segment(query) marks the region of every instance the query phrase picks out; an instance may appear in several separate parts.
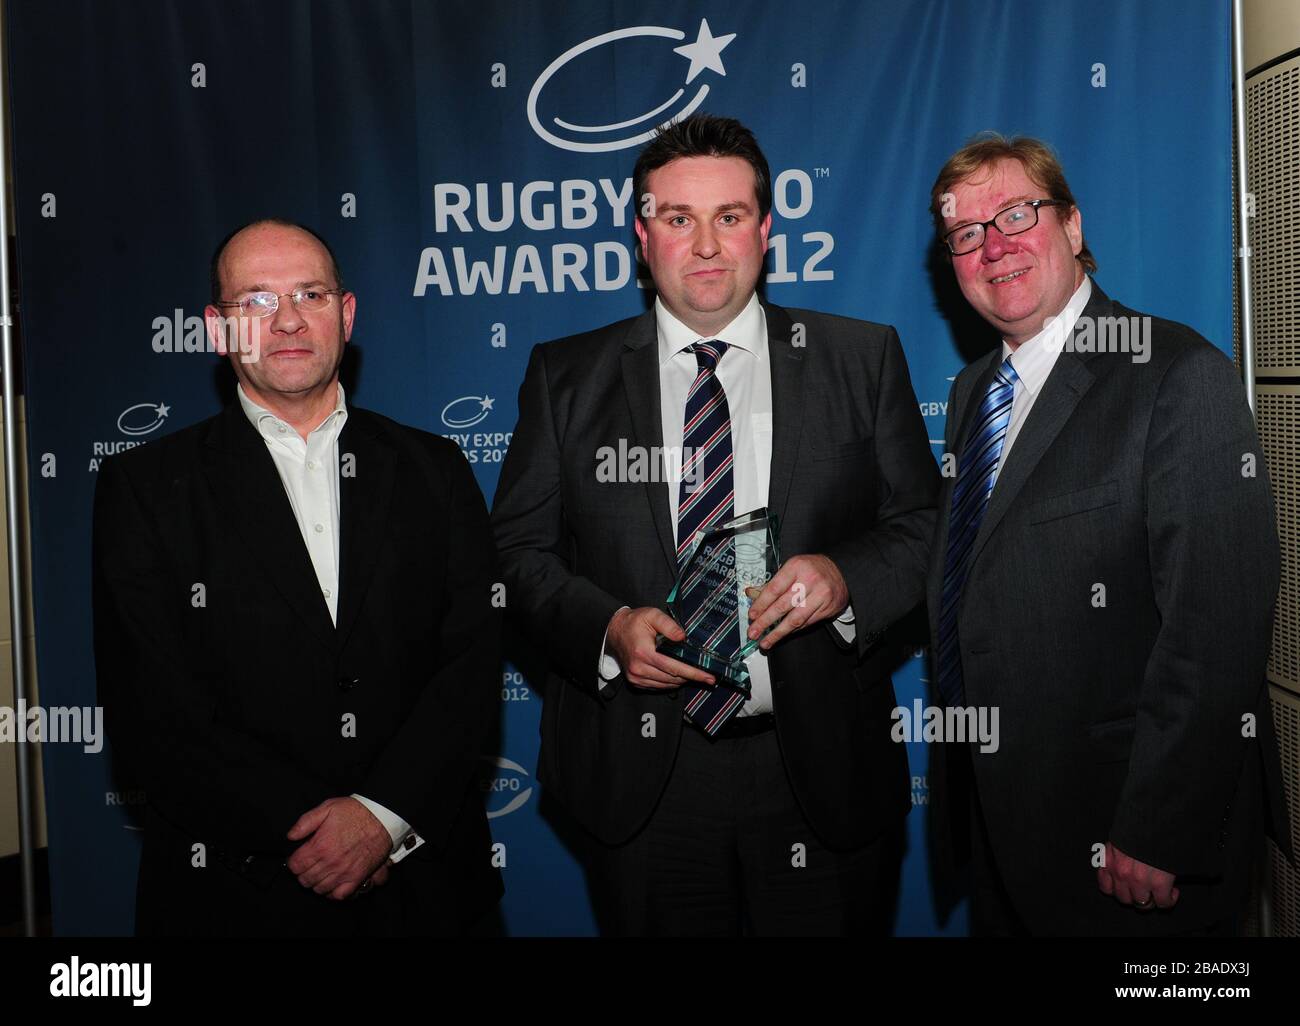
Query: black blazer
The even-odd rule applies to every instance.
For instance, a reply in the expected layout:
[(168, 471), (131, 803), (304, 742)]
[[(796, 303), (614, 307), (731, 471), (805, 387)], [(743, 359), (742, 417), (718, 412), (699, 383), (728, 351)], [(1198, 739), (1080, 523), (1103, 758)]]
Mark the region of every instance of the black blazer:
[[(1223, 354), (1186, 326), (1152, 317), (1149, 360), (1138, 364), (1129, 354), (1062, 351), (1006, 460), (973, 548), (957, 621), (967, 705), (999, 707), (1000, 745), (995, 753), (970, 756), (995, 858), (1017, 911), (1034, 933), (1161, 934), (1197, 929), (1228, 915), (1240, 904), (1257, 854), (1264, 777), (1270, 782), (1274, 823), (1286, 824), (1280, 797), (1280, 774), (1264, 675), (1279, 577), (1279, 552), (1267, 471), (1239, 376)], [(1181, 898), (1174, 910), (1139, 914), (1098, 891), (1092, 846), (1109, 840), (1132, 857), (1177, 875)], [(935, 745), (930, 776), (940, 854), (956, 852), (969, 825), (968, 805), (954, 799), (969, 771), (946, 745)], [(959, 374), (949, 398), (946, 450), (958, 456), (1001, 355), (1000, 347)], [(928, 585), (935, 651), (953, 478), (945, 478)], [(1141, 318), (1141, 314), (1113, 302), (1095, 284), (1082, 318)], [(1243, 716), (1255, 718), (1254, 736), (1243, 736)]]
[[(911, 809), (905, 748), (889, 739), (894, 696), (888, 670), (895, 652), (874, 641), (921, 600), (939, 479), (898, 339), (893, 328), (766, 304), (774, 421), (768, 505), (780, 516), (782, 557), (823, 552), (835, 561), (848, 583), (857, 624), (856, 646), (844, 644), (829, 623), (784, 639), (769, 655), (777, 730), (792, 786), (813, 829), (832, 848), (851, 848), (867, 843)], [(662, 446), (656, 323), (653, 310), (637, 318), (534, 348), (520, 395), (520, 417), (501, 475), (492, 516), (511, 613), (551, 659), (544, 699), (539, 778), (582, 824), (606, 844), (626, 841), (647, 821), (670, 775), (683, 725), (679, 692), (649, 693), (629, 687), (623, 678), (598, 690), (596, 666), (608, 620), (620, 606), (663, 606), (675, 578), (675, 547), (667, 483), (602, 483), (596, 478), (597, 452), (604, 446)]]
[[(489, 596), (496, 569), (483, 500), (466, 462), (453, 443), (352, 406), (340, 438), (340, 588), (336, 629), (271, 455), (238, 404), (218, 416), (103, 462), (96, 491), (94, 526), (95, 647), (100, 698), (120, 770), (148, 792), (136, 927), (142, 932), (214, 934), (452, 932), (483, 913), (501, 892), (474, 770), (498, 711), (500, 623)], [(297, 845), (284, 836), (297, 817), (323, 800), (357, 792), (405, 818), (428, 843), (392, 869), (390, 883), (359, 899), (335, 903), (300, 887), (282, 863)], [(355, 716), (355, 736), (345, 736), (344, 715)]]

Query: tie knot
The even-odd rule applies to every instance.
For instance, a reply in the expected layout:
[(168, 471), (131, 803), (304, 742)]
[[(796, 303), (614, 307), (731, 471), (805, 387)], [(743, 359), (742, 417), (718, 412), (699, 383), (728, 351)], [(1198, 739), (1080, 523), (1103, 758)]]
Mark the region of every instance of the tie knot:
[(995, 376), (998, 382), (1004, 386), (1011, 385), (1018, 380), (1018, 375), (1013, 366), (1010, 357), (1004, 360)]
[(700, 370), (716, 371), (718, 363), (728, 347), (728, 343), (715, 339), (695, 343), (690, 348), (697, 358), (697, 364)]

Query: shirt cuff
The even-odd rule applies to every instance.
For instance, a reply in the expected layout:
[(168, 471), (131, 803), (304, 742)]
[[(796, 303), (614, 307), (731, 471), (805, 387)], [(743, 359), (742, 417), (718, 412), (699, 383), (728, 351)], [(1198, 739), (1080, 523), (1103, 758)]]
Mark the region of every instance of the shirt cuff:
[(851, 604), (833, 621), (836, 629), (845, 640), (852, 643), (856, 637), (855, 615)]
[(382, 805), (359, 794), (350, 795), (359, 802), (378, 819), (390, 835), (392, 845), (390, 859), (394, 864), (425, 842), (405, 820)]
[[(620, 665), (614, 657), (606, 653), (607, 630), (602, 640), (602, 645), (598, 665), (598, 674), (597, 685), (598, 689), (602, 689), (617, 678), (622, 671)], [(614, 615), (631, 607), (623, 606)]]

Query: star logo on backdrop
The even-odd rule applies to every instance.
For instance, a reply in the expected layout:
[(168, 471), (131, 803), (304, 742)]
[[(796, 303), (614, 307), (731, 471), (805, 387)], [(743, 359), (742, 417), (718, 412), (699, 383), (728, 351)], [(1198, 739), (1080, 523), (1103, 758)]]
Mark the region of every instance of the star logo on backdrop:
[(721, 59), (721, 51), (736, 38), (736, 33), (714, 37), (706, 19), (702, 19), (695, 42), (675, 48), (673, 52), (687, 58), (690, 62), (686, 82), (687, 86), (704, 70), (711, 70), (725, 77), (726, 72)]
[(117, 421), (117, 426), (122, 433), (129, 436), (140, 436), (148, 434), (160, 428), (170, 413), (170, 407), (164, 403), (145, 402), (136, 404), (121, 412)]
[(472, 427), (482, 422), (494, 408), (495, 399), (485, 394), (481, 396), (464, 396), (453, 400), (445, 405), (441, 412), (442, 423), (448, 428), (457, 429)]
[[(703, 72), (710, 71), (723, 78), (727, 73), (720, 54), (739, 36), (736, 32), (715, 36), (706, 18), (701, 18), (694, 42), (689, 42), (688, 31), (670, 26), (644, 25), (615, 29), (586, 39), (560, 54), (538, 76), (530, 89), (526, 107), (529, 124), (541, 139), (561, 149), (583, 153), (611, 152), (647, 142), (660, 127), (690, 116), (704, 103), (713, 83)], [(576, 71), (568, 69), (577, 58), (603, 47), (621, 47), (620, 53), (630, 53), (629, 61), (652, 62), (645, 67), (646, 93), (640, 96), (637, 89), (609, 91), (607, 111), (589, 121), (566, 117), (562, 95), (555, 92), (544, 98), (548, 84), (558, 76), (569, 81), (568, 90), (574, 91)], [(681, 67), (668, 58), (668, 46), (654, 54), (643, 50), (645, 39), (672, 40), (672, 53), (689, 61), (684, 84), (675, 87), (668, 85), (671, 95), (657, 93), (660, 86), (674, 80)], [(622, 110), (619, 101), (626, 102), (631, 110)], [(629, 51), (634, 44), (642, 49)]]

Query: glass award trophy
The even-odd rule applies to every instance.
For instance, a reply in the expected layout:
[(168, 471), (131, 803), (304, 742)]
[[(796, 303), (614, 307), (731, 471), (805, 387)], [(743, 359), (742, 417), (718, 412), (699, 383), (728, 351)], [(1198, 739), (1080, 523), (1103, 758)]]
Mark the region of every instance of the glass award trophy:
[(748, 639), (749, 610), (754, 600), (779, 567), (777, 515), (761, 508), (696, 533), (667, 602), (668, 612), (685, 631), (686, 638), (680, 643), (660, 636), (656, 650), (714, 675), (718, 684), (749, 695), (751, 679), (744, 660), (757, 649), (760, 639)]

